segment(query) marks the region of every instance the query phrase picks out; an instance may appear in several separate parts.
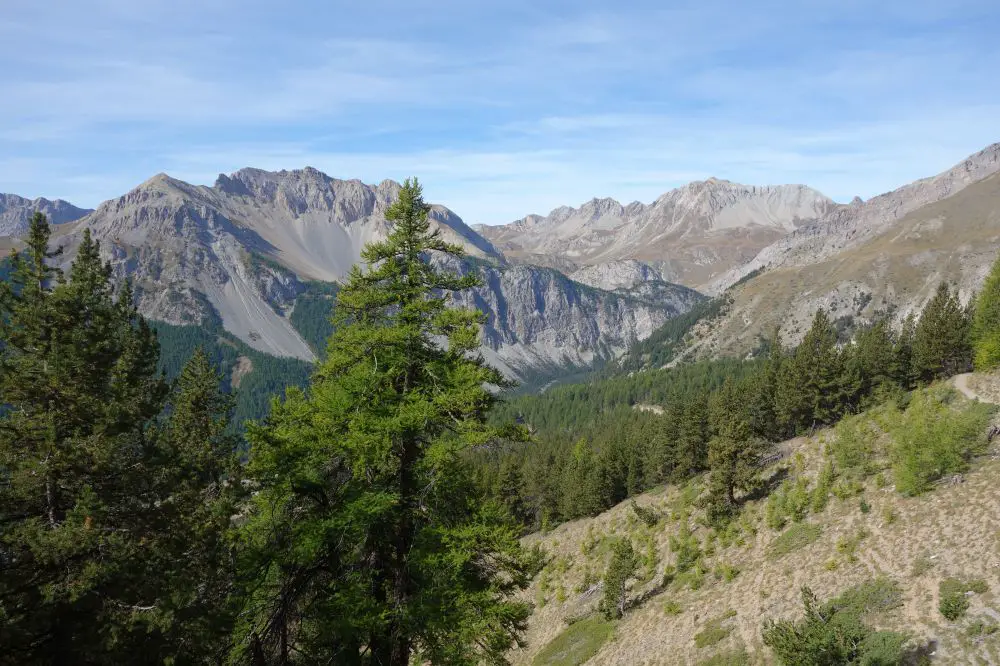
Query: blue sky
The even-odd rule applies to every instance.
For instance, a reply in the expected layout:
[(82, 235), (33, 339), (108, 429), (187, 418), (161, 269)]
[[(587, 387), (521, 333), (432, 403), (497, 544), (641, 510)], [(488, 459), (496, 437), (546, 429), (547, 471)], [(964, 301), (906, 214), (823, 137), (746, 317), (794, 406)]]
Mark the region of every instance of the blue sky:
[(468, 222), (499, 223), (599, 196), (646, 201), (687, 181), (715, 176), (752, 184), (806, 183), (839, 200), (871, 196), (936, 173), (1000, 138), (1000, 4), (992, 0), (849, 0), (648, 2), (409, 0), (310, 1), (206, 0), (3, 0), (0, 17), (0, 191), (67, 199), (91, 207), (162, 171), (191, 182), (211, 184), (219, 173), (250, 166), (273, 169), (313, 166), (337, 177), (376, 181), (418, 175), (430, 200), (448, 205)]

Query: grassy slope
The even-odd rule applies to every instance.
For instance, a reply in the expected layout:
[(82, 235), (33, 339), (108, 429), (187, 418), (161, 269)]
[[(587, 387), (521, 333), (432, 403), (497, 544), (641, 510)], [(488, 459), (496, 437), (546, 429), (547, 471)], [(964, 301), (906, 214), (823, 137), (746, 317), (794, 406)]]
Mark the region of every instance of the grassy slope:
[[(582, 617), (594, 607), (601, 592), (578, 593), (588, 568), (592, 577), (603, 572), (609, 549), (601, 536), (630, 534), (638, 550), (643, 553), (651, 543), (660, 560), (653, 579), (632, 589), (633, 597), (651, 596), (634, 608), (617, 625), (611, 638), (587, 664), (695, 664), (716, 654), (745, 647), (755, 663), (772, 663), (760, 637), (764, 618), (801, 617), (800, 588), (807, 583), (823, 599), (834, 597), (846, 588), (885, 574), (900, 584), (904, 592), (904, 606), (872, 620), (876, 627), (908, 631), (923, 644), (937, 640), (935, 663), (1000, 663), (1000, 634), (976, 641), (965, 636), (966, 626), (979, 617), (1000, 618), (1000, 494), (995, 490), (1000, 461), (988, 457), (979, 459), (961, 484), (945, 484), (922, 496), (909, 499), (867, 480), (863, 496), (871, 509), (863, 514), (858, 495), (844, 500), (831, 496), (826, 510), (805, 519), (821, 527), (818, 539), (784, 555), (775, 556), (772, 546), (783, 534), (765, 526), (763, 518), (766, 499), (749, 503), (747, 513), (757, 532), (744, 531), (745, 545), (717, 546), (715, 554), (705, 559), (710, 571), (722, 563), (742, 570), (730, 583), (708, 572), (700, 589), (670, 587), (656, 591), (665, 565), (675, 561), (667, 542), (679, 530), (679, 514), (691, 510), (693, 527), (700, 512), (678, 488), (668, 487), (639, 497), (639, 504), (656, 508), (665, 518), (651, 529), (637, 522), (628, 501), (597, 517), (564, 524), (548, 534), (525, 537), (529, 544), (541, 543), (555, 558), (526, 594), (537, 605), (527, 636), (528, 646), (511, 654), (515, 664), (530, 664), (541, 650), (566, 629), (565, 617)], [(992, 590), (972, 597), (968, 617), (955, 623), (947, 622), (937, 609), (939, 581), (949, 576), (984, 578)], [(814, 478), (824, 461), (824, 441), (832, 433), (822, 432), (785, 443), (792, 456), (785, 461), (801, 474)], [(718, 644), (698, 649), (694, 636), (730, 611), (737, 613), (723, 625), (732, 630)], [(868, 532), (851, 557), (848, 545), (862, 529)], [(974, 384), (983, 395), (989, 382), (980, 378)], [(709, 530), (700, 526), (694, 532), (704, 542)]]

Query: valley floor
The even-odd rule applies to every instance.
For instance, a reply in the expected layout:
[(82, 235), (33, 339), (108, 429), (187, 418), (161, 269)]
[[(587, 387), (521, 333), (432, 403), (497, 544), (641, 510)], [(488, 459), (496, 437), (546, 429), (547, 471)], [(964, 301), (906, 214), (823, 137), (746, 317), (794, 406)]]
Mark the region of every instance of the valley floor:
[[(634, 586), (631, 598), (640, 600), (613, 629), (587, 664), (624, 664), (774, 663), (760, 636), (765, 619), (802, 617), (801, 588), (807, 584), (824, 601), (851, 587), (886, 575), (902, 587), (902, 606), (869, 619), (877, 628), (904, 631), (936, 664), (1000, 664), (1000, 633), (974, 635), (969, 625), (979, 619), (990, 625), (1000, 621), (1000, 496), (996, 480), (1000, 475), (1000, 459), (995, 448), (962, 476), (947, 479), (930, 492), (914, 498), (902, 497), (888, 484), (867, 480), (862, 493), (841, 499), (832, 495), (826, 508), (778, 532), (763, 521), (766, 498), (748, 503), (736, 538), (720, 538), (698, 522), (701, 511), (694, 502), (704, 478), (680, 488), (670, 486), (639, 496), (637, 504), (655, 509), (662, 518), (655, 526), (644, 525), (628, 501), (594, 518), (564, 524), (546, 534), (527, 536), (527, 545), (541, 544), (553, 559), (527, 592), (536, 606), (526, 638), (527, 646), (511, 654), (514, 664), (582, 664), (569, 650), (542, 650), (571, 626), (568, 622), (594, 611), (601, 594), (596, 584), (605, 570), (610, 539), (627, 534), (645, 559), (648, 581)], [(669, 539), (676, 536), (687, 522), (701, 542), (705, 572), (701, 585), (661, 585), (664, 566), (675, 562)], [(944, 578), (984, 579), (990, 591), (968, 597), (972, 605), (964, 618), (951, 623), (938, 611), (938, 585)], [(784, 443), (792, 453), (781, 464), (795, 475), (815, 479), (825, 457), (823, 452), (831, 430)], [(992, 377), (958, 377), (958, 390), (997, 402), (1000, 383)]]

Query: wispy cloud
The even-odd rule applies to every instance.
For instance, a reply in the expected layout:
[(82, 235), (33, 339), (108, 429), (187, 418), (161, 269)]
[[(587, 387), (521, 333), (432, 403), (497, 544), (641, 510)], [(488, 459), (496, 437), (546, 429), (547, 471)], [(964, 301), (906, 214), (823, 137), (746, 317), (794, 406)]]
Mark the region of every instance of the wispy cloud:
[(1000, 92), (994, 84), (1000, 49), (989, 27), (1000, 22), (1000, 9), (985, 0), (865, 2), (861, 0), (763, 0), (757, 4), (718, 0), (617, 5), (602, 0), (464, 3), (457, 0), (302, 4), (294, 12), (264, 0), (143, 0), (51, 4), (12, 0), (0, 22), (0, 67), (4, 74), (0, 127), (0, 191), (67, 197), (85, 206), (119, 194), (159, 170), (201, 183), (242, 166), (295, 168), (310, 164), (339, 177), (371, 180), (420, 175), (432, 196), (472, 222), (495, 223), (604, 195), (646, 201), (687, 180), (713, 175), (752, 183), (806, 182), (839, 199), (874, 194), (943, 169), (1000, 136)]

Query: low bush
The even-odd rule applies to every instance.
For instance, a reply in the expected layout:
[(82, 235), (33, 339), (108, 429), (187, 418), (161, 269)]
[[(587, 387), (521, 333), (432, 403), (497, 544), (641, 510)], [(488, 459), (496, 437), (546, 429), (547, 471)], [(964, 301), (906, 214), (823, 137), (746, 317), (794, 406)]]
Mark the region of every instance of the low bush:
[(950, 621), (955, 621), (964, 616), (970, 605), (968, 593), (982, 594), (988, 591), (988, 585), (981, 579), (964, 580), (951, 577), (941, 581), (939, 585), (939, 610), (944, 617)]
[(572, 624), (545, 646), (536, 656), (532, 662), (533, 666), (577, 666), (584, 663), (596, 654), (613, 633), (614, 624), (606, 621), (599, 615), (591, 615)]
[(807, 586), (801, 590), (806, 617), (797, 622), (786, 620), (764, 623), (763, 642), (773, 650), (780, 663), (792, 666), (811, 664), (855, 664), (886, 665), (902, 663), (905, 635), (895, 632), (877, 631), (865, 624), (864, 619), (867, 614), (886, 610), (897, 606), (902, 602), (899, 587), (887, 579), (879, 579), (852, 589), (822, 605)]
[(774, 559), (804, 547), (816, 541), (822, 533), (821, 525), (809, 523), (799, 523), (791, 526), (771, 543), (768, 554), (770, 558)]
[(707, 622), (702, 630), (695, 634), (694, 638), (696, 647), (700, 649), (714, 645), (720, 642), (729, 636), (733, 629), (732, 626), (723, 624), (729, 619), (736, 615), (735, 611), (730, 610), (719, 617)]

